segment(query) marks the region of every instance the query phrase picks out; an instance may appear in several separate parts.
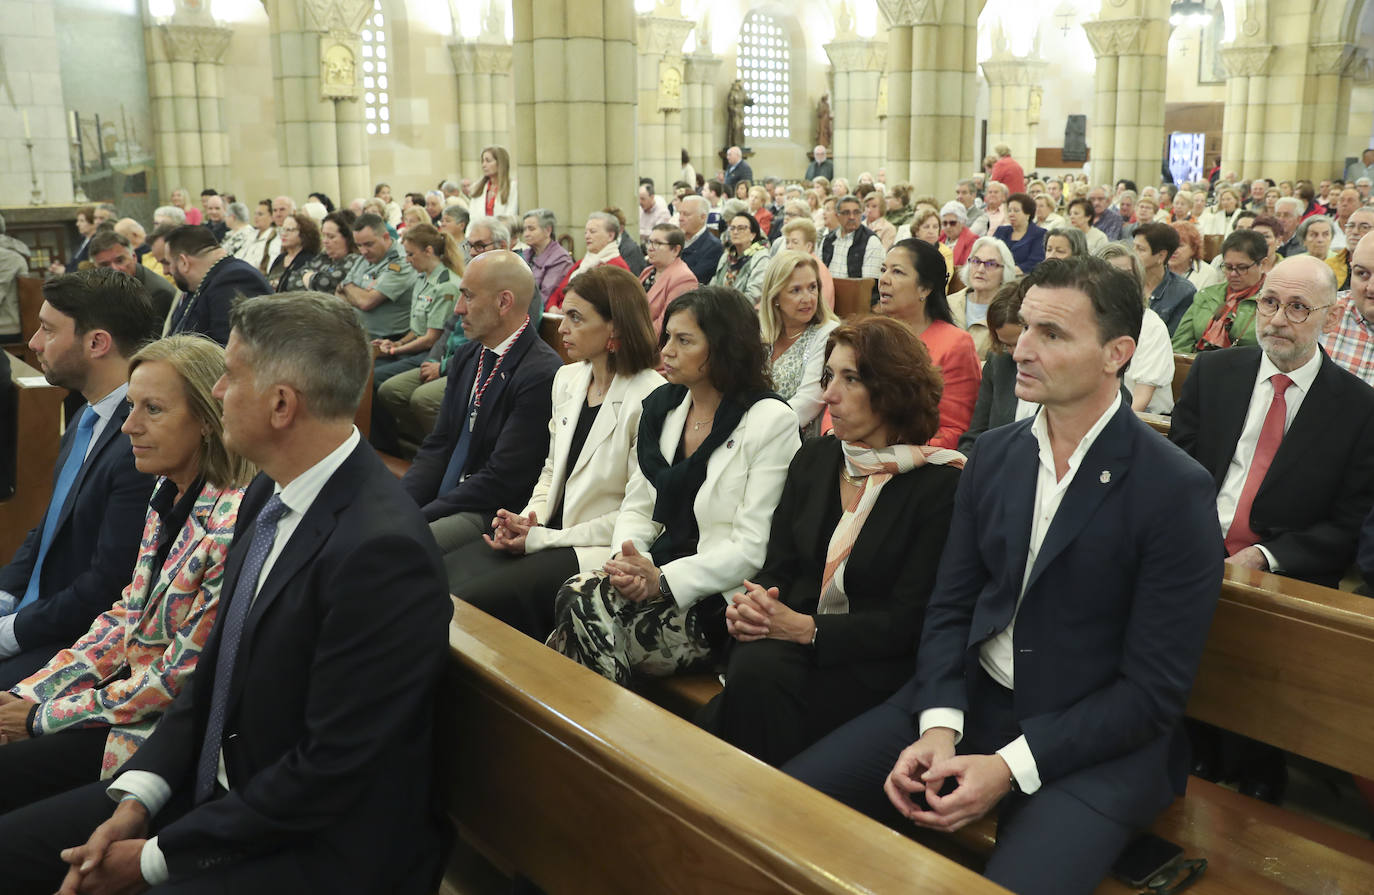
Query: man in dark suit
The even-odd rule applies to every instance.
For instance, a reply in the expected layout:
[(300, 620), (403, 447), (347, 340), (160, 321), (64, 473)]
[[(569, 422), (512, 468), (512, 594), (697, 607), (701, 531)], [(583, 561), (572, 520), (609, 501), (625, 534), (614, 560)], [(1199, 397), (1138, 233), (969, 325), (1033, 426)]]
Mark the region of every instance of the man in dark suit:
[(65, 871), (64, 891), (125, 891), (297, 893), (432, 893), (437, 885), (443, 852), (437, 814), (431, 809), (433, 696), (446, 652), (446, 623), (452, 611), (439, 555), (419, 513), (352, 424), (371, 364), (367, 340), (351, 308), (331, 296), (291, 293), (243, 301), (234, 308), (226, 374), (215, 389), (224, 404), (225, 443), (263, 470), (244, 498), (214, 626), (195, 674), (138, 753), (114, 780), (81, 788), (0, 817), (0, 857), (8, 892), (52, 891)]
[(183, 301), (173, 309), (168, 329), (169, 334), (192, 332), (202, 333), (222, 345), (227, 344), (230, 330), (229, 318), (232, 302), (241, 297), (272, 294), (274, 290), (260, 271), (247, 262), (231, 256), (218, 244), (210, 230), (198, 225), (182, 225), (167, 235), (164, 248), (165, 268), (171, 273), (175, 283), (186, 295)]
[(1204, 646), (1221, 579), (1220, 536), (1203, 469), (1137, 419), (1120, 393), (1120, 377), (1133, 354), (1142, 319), (1138, 284), (1098, 258), (1081, 258), (1040, 264), (1019, 312), (1025, 329), (1015, 348), (1018, 396), (1043, 405), (1037, 416), (985, 432), (959, 483), (953, 519), (922, 631), (915, 677), (889, 701), (839, 730), (783, 768), (870, 815), (899, 813), (925, 828), (950, 831), (976, 820), (1001, 801), (996, 849), (986, 875), (1016, 893), (1092, 893), (1134, 831), (1150, 824), (1187, 779), (1187, 744), (1179, 724)]
[(8, 688), (43, 666), (58, 651), (86, 632), (93, 618), (113, 604), (131, 578), (153, 479), (136, 471), (128, 436), (119, 431), (129, 411), (126, 402), (128, 361), (144, 343), (157, 336), (156, 321), (141, 284), (120, 272), (95, 269), (64, 275), (45, 283), (38, 330), (30, 341), (48, 381), (82, 395), (87, 403), (65, 432), (53, 477), (53, 490), (47, 512), (0, 574), (0, 687)]
[(442, 552), (452, 552), (486, 532), (497, 509), (524, 505), (532, 491), (547, 452), (552, 382), (562, 360), (539, 336), (526, 313), (535, 287), (532, 274), (519, 256), (507, 251), (491, 251), (476, 257), (466, 271), (454, 313), (462, 315), (463, 332), (471, 341), (459, 348), (450, 362), (444, 400), (434, 429), (425, 440), (401, 483), (424, 512)]
[(1267, 277), (1256, 300), (1257, 335), (1261, 346), (1199, 353), (1173, 413), (1170, 438), (1203, 465), (1213, 477), (1211, 491), (1226, 538), (1226, 561), (1335, 588), (1354, 559), (1361, 524), (1374, 502), (1374, 390), (1327, 357), (1317, 344), (1324, 328), (1339, 318), (1334, 275), (1326, 263), (1305, 254), (1280, 261)]
[(681, 254), (681, 260), (688, 265), (701, 284), (709, 283), (715, 274), (723, 248), (720, 241), (707, 226), (710, 210), (709, 202), (703, 196), (689, 195), (680, 200), (679, 221), (687, 240)]
[(743, 158), (741, 149), (737, 146), (732, 146), (727, 149), (727, 167), (724, 173), (725, 198), (734, 198), (737, 184), (742, 181), (753, 182), (753, 176), (751, 167)]

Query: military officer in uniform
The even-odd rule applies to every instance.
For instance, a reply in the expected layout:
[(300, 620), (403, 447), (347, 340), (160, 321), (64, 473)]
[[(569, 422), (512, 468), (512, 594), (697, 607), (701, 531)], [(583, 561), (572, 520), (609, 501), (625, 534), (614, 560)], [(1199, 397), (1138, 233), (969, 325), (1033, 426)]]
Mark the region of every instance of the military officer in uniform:
[(400, 339), (409, 329), (411, 295), (417, 275), (392, 239), (382, 218), (373, 214), (364, 214), (357, 219), (353, 226), (356, 245), (362, 257), (338, 288), (336, 293), (356, 309), (370, 339)]

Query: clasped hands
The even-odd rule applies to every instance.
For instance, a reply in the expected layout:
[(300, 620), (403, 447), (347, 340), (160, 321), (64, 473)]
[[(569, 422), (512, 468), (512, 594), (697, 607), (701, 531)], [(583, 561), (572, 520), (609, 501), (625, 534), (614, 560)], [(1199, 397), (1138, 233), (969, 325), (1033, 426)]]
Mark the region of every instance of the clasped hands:
[(505, 509), (499, 509), (492, 521), (493, 535), (483, 535), (484, 541), (494, 550), (505, 552), (515, 555), (523, 555), (526, 551), (526, 540), (529, 530), (538, 525), (536, 513), (532, 510), (526, 518)]
[[(883, 785), (890, 801), (902, 815), (920, 826), (944, 832), (953, 832), (982, 817), (1011, 790), (1009, 767), (1000, 755), (955, 755), (955, 732), (948, 727), (934, 727), (902, 752)], [(939, 794), (950, 777), (956, 781), (956, 787), (944, 795)], [(923, 810), (914, 798), (922, 793), (930, 810)]]
[(141, 870), (141, 854), (148, 832), (148, 813), (142, 802), (127, 799), (120, 802), (110, 819), (98, 826), (84, 845), (63, 849), (60, 858), (70, 866), (57, 895), (136, 895), (149, 889)]
[(764, 588), (760, 585), (746, 580), (743, 591), (734, 595), (726, 609), (726, 631), (741, 643), (770, 638), (810, 645), (815, 634), (815, 621), (811, 615), (796, 612), (780, 601), (778, 587)]
[(641, 554), (630, 539), (622, 544), (621, 552), (604, 564), (604, 570), (609, 577), (610, 583), (623, 598), (636, 603), (662, 596), (660, 585), (661, 572), (654, 564), (651, 557)]
[(2, 692), (0, 696), (0, 745), (21, 741), (29, 738), (28, 717), (35, 702), (17, 696), (9, 692)]

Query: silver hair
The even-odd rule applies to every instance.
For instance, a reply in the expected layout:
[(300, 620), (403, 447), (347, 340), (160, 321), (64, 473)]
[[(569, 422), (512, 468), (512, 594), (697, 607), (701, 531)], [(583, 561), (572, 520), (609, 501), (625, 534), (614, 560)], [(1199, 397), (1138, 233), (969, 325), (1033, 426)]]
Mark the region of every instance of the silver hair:
[(1089, 254), (1086, 237), (1082, 231), (1072, 227), (1050, 229), (1046, 235), (1046, 239), (1057, 236), (1063, 238), (1069, 243), (1073, 257), (1084, 257)]
[(721, 215), (722, 226), (727, 223), (734, 217), (741, 214), (747, 214), (752, 215), (749, 210), (748, 203), (743, 200), (737, 199), (729, 199), (724, 202), (722, 206)]
[(1302, 200), (1295, 196), (1289, 196), (1285, 197), (1280, 197), (1275, 203), (1276, 213), (1280, 206), (1292, 207), (1295, 211), (1300, 212), (1304, 209), (1304, 204)]
[(697, 211), (704, 214), (709, 213), (710, 207), (710, 203), (704, 197), (697, 194), (691, 194), (678, 201), (684, 207), (691, 203), (695, 206)]
[(455, 182), (451, 180), (446, 180), (440, 185), (440, 190), (446, 193), (450, 191), (456, 191), (460, 190), (460, 186)]
[(540, 228), (549, 231), (552, 235), (556, 229), (556, 216), (551, 210), (544, 208), (535, 208), (524, 213), (521, 218), (521, 224), (525, 220), (531, 217), (535, 217)]
[(238, 202), (231, 202), (226, 209), (228, 215), (243, 223), (251, 223), (248, 208), (244, 203)]
[(989, 236), (983, 236), (976, 240), (970, 248), (968, 259), (960, 272), (962, 281), (966, 284), (971, 283), (971, 260), (977, 252), (986, 247), (992, 247), (998, 252), (999, 258), (1003, 266), (1003, 284), (1019, 280), (1021, 275), (1016, 272), (1017, 266), (1009, 247), (1002, 240)]
[(470, 220), (470, 214), (468, 210), (460, 205), (456, 204), (452, 204), (446, 206), (441, 213), (441, 217), (447, 217), (461, 224), (466, 227)]
[(939, 213), (941, 218), (947, 214), (956, 216), (960, 223), (967, 224), (967, 210), (963, 204), (957, 200), (950, 200), (941, 207)]
[(606, 228), (613, 240), (618, 239), (621, 229), (619, 221), (613, 214), (598, 211), (588, 214), (588, 222), (593, 220), (600, 221)]
[(156, 208), (153, 216), (155, 220), (160, 217), (170, 218), (173, 223), (180, 225), (187, 223), (185, 212), (181, 209), (175, 206), (167, 205)]
[(425, 193), (426, 199), (433, 197), (443, 201), (445, 197), (441, 191), (437, 190), (430, 190)]
[(481, 227), (487, 229), (491, 239), (497, 248), (506, 249), (511, 245), (511, 230), (497, 218), (488, 216), (480, 216), (470, 219), (467, 232), (470, 236), (474, 229)]
[(230, 323), (247, 349), (255, 383), (259, 392), (275, 384), (286, 384), (298, 392), (309, 415), (321, 420), (342, 420), (354, 417), (366, 387), (371, 365), (371, 351), (367, 337), (352, 307), (332, 296), (302, 291), (239, 299), (230, 311)]
[(784, 215), (789, 212), (798, 214), (809, 218), (812, 212), (809, 206), (805, 201), (798, 199), (793, 199), (786, 202), (784, 208)]
[(1311, 224), (1318, 222), (1323, 222), (1327, 223), (1333, 236), (1336, 231), (1332, 218), (1326, 215), (1312, 215), (1301, 222), (1296, 232), (1296, 236), (1300, 242), (1305, 241), (1306, 236)]

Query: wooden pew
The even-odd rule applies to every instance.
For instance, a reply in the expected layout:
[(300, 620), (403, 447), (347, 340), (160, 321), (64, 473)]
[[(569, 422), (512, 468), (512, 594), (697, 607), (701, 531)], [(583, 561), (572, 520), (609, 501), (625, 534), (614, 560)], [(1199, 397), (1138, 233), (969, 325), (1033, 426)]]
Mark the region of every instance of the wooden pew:
[(1175, 369), (1172, 384), (1172, 389), (1175, 402), (1180, 399), (1184, 383), (1190, 371), (1195, 355), (1191, 354), (1175, 353), (1174, 358)]
[(42, 289), (43, 280), (38, 277), (22, 276), (18, 278), (20, 317), (20, 330), (23, 340), (22, 346), (12, 346), (17, 349), (17, 353), (29, 366), (38, 367), (37, 355), (28, 347), (28, 342), (37, 331), (39, 324), (39, 312), (43, 302)]
[(1209, 263), (1213, 260), (1220, 250), (1221, 245), (1224, 240), (1224, 236), (1217, 234), (1203, 236), (1201, 259), (1204, 263)]
[(16, 491), (8, 499), (0, 500), (0, 563), (9, 561), (29, 530), (40, 522), (51, 495), (53, 470), (60, 447), (61, 408), (67, 390), (45, 383), (38, 385), (19, 385), (20, 378), (42, 377), (42, 373), (18, 358), (11, 358), (11, 373), (16, 389), (14, 436), (16, 440)]
[(1142, 411), (1135, 411), (1138, 417), (1156, 431), (1167, 438), (1170, 433), (1171, 421), (1168, 416)]
[(873, 291), (876, 281), (871, 278), (850, 279), (844, 278), (834, 278), (835, 300), (835, 313), (842, 321), (851, 322), (872, 313), (871, 306)]
[[(1227, 565), (1219, 604), (1187, 711), (1188, 716), (1362, 777), (1374, 777), (1374, 703), (1365, 684), (1374, 679), (1374, 602), (1365, 597)], [(1152, 828), (1153, 833), (1183, 846), (1186, 856), (1208, 858), (1207, 873), (1188, 890), (1199, 895), (1257, 895), (1261, 893), (1374, 892), (1374, 842), (1190, 776), (1186, 797), (1176, 800)], [(648, 683), (645, 692), (677, 710), (693, 711), (720, 689), (714, 677), (692, 676)], [(952, 837), (973, 862), (986, 855), (995, 844), (995, 821), (986, 817)], [(1131, 890), (1109, 880), (1097, 889), (1100, 895), (1121, 895)]]
[(520, 872), (552, 894), (639, 895), (646, 893), (850, 893), (921, 892), (972, 895), (1005, 892), (967, 869), (825, 797), (457, 600), (450, 630), (451, 665), (442, 703), (443, 789), (446, 806), (470, 843), (508, 873)]
[(539, 325), (539, 334), (542, 340), (558, 353), (564, 364), (570, 363), (571, 359), (564, 347), (562, 337), (559, 332), (559, 328), (565, 317), (560, 312), (547, 311), (542, 315)]

